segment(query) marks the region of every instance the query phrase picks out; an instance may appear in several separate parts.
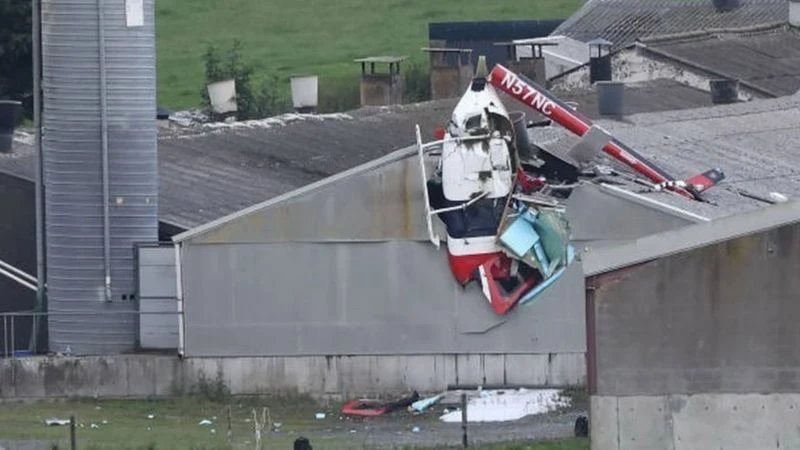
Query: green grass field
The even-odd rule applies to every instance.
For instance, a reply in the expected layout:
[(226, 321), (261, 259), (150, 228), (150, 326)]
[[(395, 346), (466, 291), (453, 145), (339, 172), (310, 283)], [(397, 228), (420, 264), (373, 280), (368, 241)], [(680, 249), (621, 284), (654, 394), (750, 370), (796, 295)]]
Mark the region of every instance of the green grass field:
[[(315, 450), (354, 448), (361, 449), (372, 449), (376, 446), (364, 444), (364, 426), (356, 423), (341, 422), (336, 413), (337, 405), (319, 405), (305, 398), (271, 399), (239, 399), (231, 401), (232, 445), (227, 443), (227, 407), (225, 403), (207, 401), (191, 397), (178, 397), (172, 400), (147, 401), (143, 400), (107, 401), (82, 400), (61, 402), (7, 403), (0, 406), (0, 448), (51, 448), (56, 444), (60, 450), (69, 449), (69, 426), (45, 426), (44, 421), (49, 418), (68, 419), (73, 413), (76, 418), (76, 437), (78, 448), (102, 450), (228, 450), (236, 448), (255, 448), (252, 410), (270, 406), (269, 418), (274, 422), (281, 422), (280, 433), (272, 433), (265, 428), (262, 437), (262, 449), (290, 449), (297, 435), (309, 435)], [(513, 443), (469, 447), (486, 450), (588, 450), (588, 440), (573, 440), (536, 444)], [(395, 430), (409, 430), (413, 424), (421, 426), (424, 434), (432, 432), (437, 415), (411, 419), (401, 413), (396, 417), (386, 418), (395, 425), (382, 433), (384, 442), (394, 443)], [(315, 420), (315, 411), (329, 411), (325, 420)], [(211, 425), (199, 425), (204, 418), (213, 421)], [(351, 434), (350, 429), (356, 429), (357, 433)]]
[(433, 2), (422, 0), (269, 0), (230, 0), (223, 2), (216, 0), (159, 0), (156, 4), (158, 79), (158, 102), (169, 108), (195, 107), (201, 102), (200, 93), (204, 86), (204, 68), (202, 56), (208, 43), (229, 48), (233, 39), (238, 39), (245, 45), (245, 58), (255, 64), (259, 75), (274, 74), (284, 79), (293, 74), (312, 73), (320, 76), (320, 103), (327, 92), (352, 86), (356, 90), (360, 67), (351, 60), (361, 57), (382, 54), (408, 55), (414, 62), (425, 63), (426, 58), (419, 48), (427, 46), (428, 22), (444, 21), (566, 18), (582, 4), (582, 0), (505, 0), (496, 2), (481, 0), (440, 0)]

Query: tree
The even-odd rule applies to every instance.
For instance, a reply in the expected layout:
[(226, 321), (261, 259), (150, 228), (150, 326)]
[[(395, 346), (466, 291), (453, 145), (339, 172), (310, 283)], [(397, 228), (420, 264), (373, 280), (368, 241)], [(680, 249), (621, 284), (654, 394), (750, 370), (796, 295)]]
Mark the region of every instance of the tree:
[(26, 117), (32, 117), (33, 102), (32, 47), (32, 41), (31, 0), (0, 0), (0, 99), (6, 99), (19, 100), (23, 102)]
[[(238, 120), (259, 119), (282, 113), (288, 109), (288, 100), (279, 87), (280, 80), (274, 75), (266, 75), (259, 88), (255, 86), (252, 78), (255, 72), (255, 67), (244, 60), (242, 55), (243, 45), (238, 39), (233, 39), (231, 50), (226, 52), (210, 43), (203, 57), (205, 64), (205, 78), (206, 84), (231, 79), (235, 80), (237, 104), (237, 116)], [(205, 85), (202, 91), (203, 104), (206, 108), (210, 107), (210, 101)]]

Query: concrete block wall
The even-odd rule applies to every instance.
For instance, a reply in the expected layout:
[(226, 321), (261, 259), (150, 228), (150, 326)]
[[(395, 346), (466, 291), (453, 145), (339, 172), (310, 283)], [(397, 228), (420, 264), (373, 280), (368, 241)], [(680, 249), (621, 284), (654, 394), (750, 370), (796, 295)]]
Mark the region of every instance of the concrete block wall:
[(796, 426), (800, 407), (800, 394), (717, 394), (645, 396), (592, 396), (590, 400), (590, 412), (592, 420), (591, 450), (603, 449), (626, 450), (668, 449), (673, 450), (697, 450), (720, 449), (730, 450), (779, 449), (800, 449), (800, 427)]
[(0, 360), (0, 400), (85, 397), (94, 398), (134, 398), (167, 397), (178, 391), (190, 389), (203, 377), (214, 380), (219, 374), (232, 393), (245, 395), (290, 392), (306, 394), (316, 397), (344, 397), (401, 393), (416, 390), (420, 392), (440, 392), (450, 386), (551, 386), (564, 387), (585, 385), (585, 355), (581, 353), (562, 354), (498, 355), (340, 356), (321, 357), (195, 358), (180, 359), (174, 356), (130, 355), (70, 358), (62, 357), (36, 357)]
[(789, 225), (666, 257), (633, 268), (587, 280), (589, 289), (588, 366), (591, 406), (592, 450), (651, 449), (655, 450), (800, 448), (800, 402), (800, 326), (800, 225)]

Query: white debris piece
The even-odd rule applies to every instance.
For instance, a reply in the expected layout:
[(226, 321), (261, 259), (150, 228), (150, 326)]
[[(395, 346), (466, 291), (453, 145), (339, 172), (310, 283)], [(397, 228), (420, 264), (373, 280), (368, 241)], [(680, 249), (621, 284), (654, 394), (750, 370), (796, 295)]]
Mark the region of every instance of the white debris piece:
[(308, 114), (289, 113), (263, 119), (249, 120), (234, 122), (211, 122), (203, 123), (202, 127), (206, 129), (220, 129), (243, 128), (271, 128), (276, 126), (281, 127), (293, 122), (310, 120), (313, 121), (336, 120), (352, 120), (353, 117), (344, 113), (318, 114)]
[(70, 421), (67, 419), (50, 418), (45, 420), (45, 424), (48, 426), (64, 426), (69, 425)]
[(146, 417), (149, 419), (154, 419), (155, 417), (155, 415), (154, 414), (150, 414)]
[(212, 422), (209, 420), (207, 419), (203, 419), (197, 424), (203, 426), (212, 425)]
[[(481, 391), (480, 395), (470, 399), (467, 405), (467, 422), (497, 422), (518, 420), (526, 416), (546, 413), (554, 411), (560, 407), (569, 406), (570, 402), (568, 398), (561, 397), (561, 390), (493, 390)], [(439, 419), (445, 422), (461, 422), (461, 411), (457, 410), (442, 415)]]
[(316, 417), (317, 420), (320, 420), (325, 419), (326, 415), (325, 413), (316, 413), (315, 417)]

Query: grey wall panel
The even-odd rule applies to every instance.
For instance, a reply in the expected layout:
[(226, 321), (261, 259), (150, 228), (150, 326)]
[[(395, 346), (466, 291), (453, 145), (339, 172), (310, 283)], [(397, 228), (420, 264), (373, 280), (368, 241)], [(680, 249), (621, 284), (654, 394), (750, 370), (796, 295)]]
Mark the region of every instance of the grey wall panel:
[(427, 240), (421, 172), (416, 152), (409, 157), (391, 162), (379, 167), (339, 179), (314, 190), (246, 214), (194, 238), (194, 242), (210, 243), (308, 241), (363, 241), (391, 239)]
[(567, 202), (567, 211), (566, 215), (571, 227), (574, 241), (588, 242), (599, 241), (625, 241), (673, 229), (695, 223), (667, 212), (638, 204), (602, 191), (597, 187), (592, 185), (584, 185), (574, 190)]
[(138, 270), (137, 285), (139, 304), (139, 346), (148, 349), (176, 349), (178, 345), (178, 302), (176, 294), (177, 289), (175, 255), (174, 246), (142, 246), (137, 249)]
[(585, 329), (582, 267), (575, 263), (562, 279), (533, 303), (515, 310), (506, 316), (495, 316), (476, 285), (462, 291), (450, 274), (444, 250), (437, 251), (431, 244), (405, 241), (367, 243), (304, 243), (187, 245), (182, 252), (185, 323), (185, 352), (187, 356), (247, 356), (359, 354), (492, 353), (579, 353), (585, 351)]
[(800, 392), (800, 327), (800, 244), (800, 225), (795, 224), (740, 237), (657, 260), (625, 273), (610, 273), (590, 282), (599, 286), (595, 295), (597, 395), (651, 395), (725, 392), (742, 393), (767, 392)]

